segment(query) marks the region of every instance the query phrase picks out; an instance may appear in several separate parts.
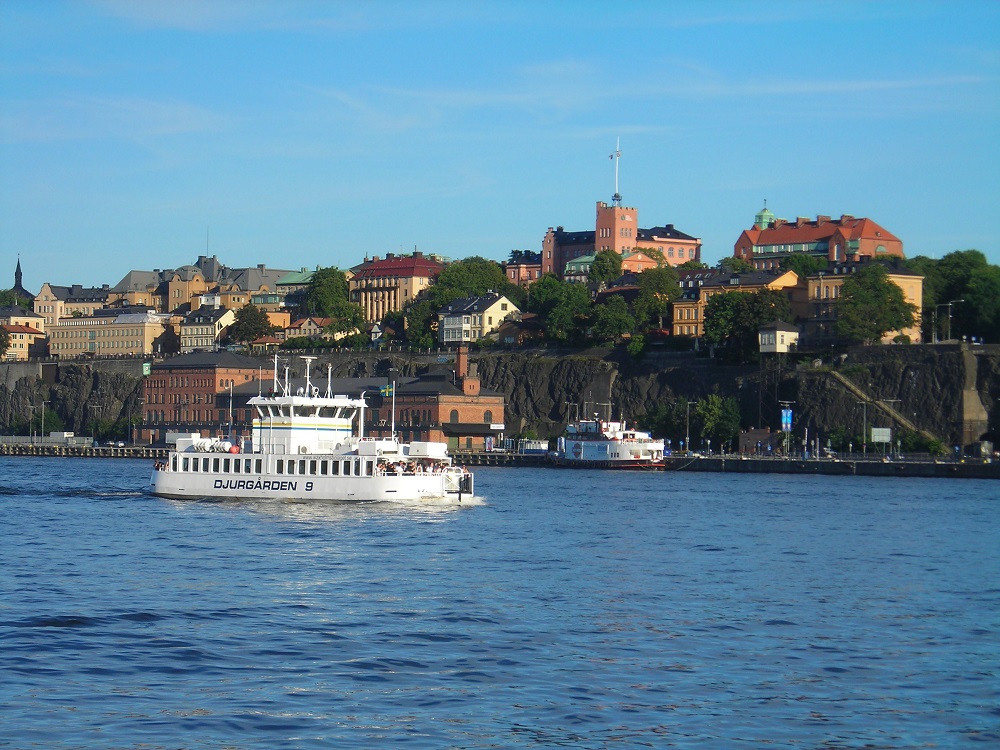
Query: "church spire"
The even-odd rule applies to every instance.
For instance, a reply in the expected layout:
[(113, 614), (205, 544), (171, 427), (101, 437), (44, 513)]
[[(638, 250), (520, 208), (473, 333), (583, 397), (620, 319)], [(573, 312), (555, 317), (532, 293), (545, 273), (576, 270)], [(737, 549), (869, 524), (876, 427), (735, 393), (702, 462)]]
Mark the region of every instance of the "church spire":
[(15, 271), (14, 284), (14, 288), (18, 289), (22, 287), (22, 273), (19, 256), (18, 257)]

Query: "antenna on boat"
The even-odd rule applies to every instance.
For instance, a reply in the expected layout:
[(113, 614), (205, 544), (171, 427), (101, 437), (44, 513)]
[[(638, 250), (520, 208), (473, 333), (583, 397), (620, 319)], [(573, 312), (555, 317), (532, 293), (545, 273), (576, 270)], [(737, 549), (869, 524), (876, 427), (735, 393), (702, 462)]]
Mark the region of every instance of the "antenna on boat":
[(332, 395), (332, 364), (328, 362), (327, 371), (327, 384), (326, 397), (331, 399)]
[(278, 365), (278, 356), (276, 352), (273, 357), (273, 391), (276, 397), (279, 392)]
[(315, 360), (316, 356), (302, 356), (301, 358), (305, 363), (305, 392), (308, 397), (311, 397), (313, 392), (312, 388), (310, 368), (311, 366), (311, 361)]

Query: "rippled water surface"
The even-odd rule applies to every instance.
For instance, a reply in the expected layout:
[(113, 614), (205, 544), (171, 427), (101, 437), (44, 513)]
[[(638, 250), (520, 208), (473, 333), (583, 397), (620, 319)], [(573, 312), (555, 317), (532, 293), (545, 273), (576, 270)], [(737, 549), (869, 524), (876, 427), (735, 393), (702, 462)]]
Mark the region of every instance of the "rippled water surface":
[(164, 501), (144, 493), (150, 466), (144, 461), (0, 458), (0, 748), (207, 748), (456, 747), (940, 748), (1000, 746), (1000, 485), (993, 482), (701, 474), (629, 474), (547, 469), (479, 469), (476, 488), (486, 502), (470, 507), (379, 504), (343, 505)]

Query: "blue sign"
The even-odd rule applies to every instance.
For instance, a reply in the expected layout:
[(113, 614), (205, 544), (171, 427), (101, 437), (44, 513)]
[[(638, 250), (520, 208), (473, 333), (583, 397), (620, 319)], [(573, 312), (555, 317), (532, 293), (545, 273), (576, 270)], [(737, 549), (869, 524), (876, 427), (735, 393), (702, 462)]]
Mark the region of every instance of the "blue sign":
[(792, 409), (788, 408), (784, 408), (781, 415), (782, 425), (782, 432), (792, 432)]

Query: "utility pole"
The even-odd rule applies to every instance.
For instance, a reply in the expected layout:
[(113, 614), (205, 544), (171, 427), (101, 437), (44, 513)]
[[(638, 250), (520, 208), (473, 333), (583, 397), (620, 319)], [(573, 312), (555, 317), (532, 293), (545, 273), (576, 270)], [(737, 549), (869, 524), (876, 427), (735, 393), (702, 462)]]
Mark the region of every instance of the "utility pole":
[(686, 401), (686, 433), (685, 446), (687, 451), (690, 452), (690, 425), (689, 421), (691, 401)]
[(866, 457), (868, 436), (867, 431), (867, 409), (868, 399), (863, 401), (858, 401), (857, 403), (863, 405), (863, 456)]

